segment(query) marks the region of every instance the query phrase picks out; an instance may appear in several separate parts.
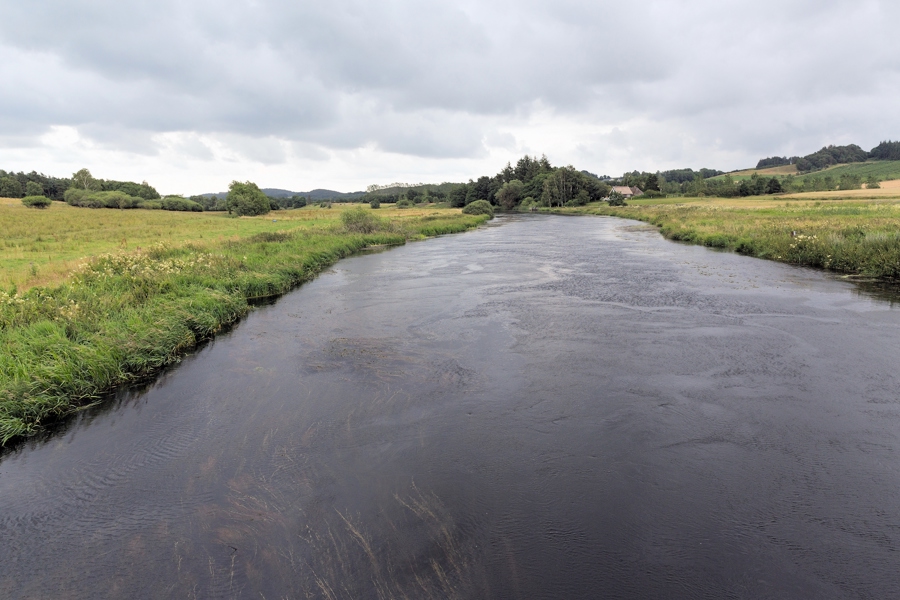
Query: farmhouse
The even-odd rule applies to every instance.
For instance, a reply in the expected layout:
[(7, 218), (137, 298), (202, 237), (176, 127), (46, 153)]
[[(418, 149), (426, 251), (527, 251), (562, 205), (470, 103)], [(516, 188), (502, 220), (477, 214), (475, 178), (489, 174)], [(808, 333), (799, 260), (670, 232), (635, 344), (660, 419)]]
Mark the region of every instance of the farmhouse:
[(638, 187), (618, 186), (613, 186), (611, 191), (617, 192), (627, 199), (634, 197), (643, 195), (643, 192)]

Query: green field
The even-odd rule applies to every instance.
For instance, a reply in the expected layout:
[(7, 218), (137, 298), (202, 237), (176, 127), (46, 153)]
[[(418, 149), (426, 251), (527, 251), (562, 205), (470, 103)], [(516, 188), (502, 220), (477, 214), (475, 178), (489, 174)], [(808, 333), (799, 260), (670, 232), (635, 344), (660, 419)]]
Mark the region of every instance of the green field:
[(253, 299), (279, 295), (312, 278), (339, 259), (374, 245), (396, 245), (428, 236), (463, 231), (484, 222), (486, 217), (462, 215), (459, 210), (430, 208), (401, 210), (360, 208), (301, 209), (233, 219), (222, 213), (164, 213), (160, 211), (74, 208), (58, 203), (43, 211), (24, 208), (20, 202), (0, 202), (0, 227), (9, 234), (0, 253), (0, 281), (6, 282), (6, 291), (0, 291), (0, 342), (5, 350), (0, 355), (0, 443), (38, 431), (42, 425), (76, 410), (117, 386), (153, 374), (246, 313)]
[(831, 176), (837, 181), (843, 175), (851, 175), (860, 176), (864, 182), (869, 176), (875, 176), (879, 181), (900, 179), (900, 161), (868, 161), (863, 163), (853, 163), (838, 165), (819, 171), (797, 176), (796, 181), (803, 181), (809, 178)]
[(768, 196), (730, 199), (708, 198), (690, 198), (633, 200), (626, 207), (610, 207), (604, 203), (578, 208), (557, 209), (553, 212), (618, 216), (649, 222), (659, 227), (662, 234), (669, 239), (730, 250), (760, 258), (825, 269), (844, 274), (884, 280), (900, 280), (900, 199), (895, 191), (893, 198), (861, 199), (826, 198), (815, 199)]

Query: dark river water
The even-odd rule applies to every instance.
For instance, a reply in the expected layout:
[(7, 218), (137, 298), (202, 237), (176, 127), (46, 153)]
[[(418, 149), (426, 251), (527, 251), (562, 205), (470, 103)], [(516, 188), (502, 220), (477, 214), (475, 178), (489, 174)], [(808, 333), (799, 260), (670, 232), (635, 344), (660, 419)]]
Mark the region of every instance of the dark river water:
[(0, 458), (0, 598), (711, 598), (900, 598), (900, 304), (821, 273), (665, 241), (644, 226), (611, 218), (527, 216), (501, 219), (480, 230), (341, 261), (331, 272), (263, 308), (143, 389), (129, 390), (50, 435), (22, 446)]

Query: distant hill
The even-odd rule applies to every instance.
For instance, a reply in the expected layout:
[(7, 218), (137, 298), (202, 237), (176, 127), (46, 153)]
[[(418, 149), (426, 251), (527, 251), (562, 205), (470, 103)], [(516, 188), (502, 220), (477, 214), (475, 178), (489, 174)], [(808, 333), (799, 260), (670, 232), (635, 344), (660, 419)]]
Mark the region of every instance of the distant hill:
[[(311, 199), (312, 201), (335, 200), (351, 200), (363, 196), (366, 192), (352, 192), (346, 193), (325, 189), (316, 189), (306, 192), (297, 192), (275, 188), (262, 188), (261, 191), (268, 196), (274, 198), (288, 198), (294, 196), (300, 196)], [(206, 197), (214, 197), (223, 199), (227, 196), (227, 192), (220, 192), (216, 193), (207, 193), (199, 195)]]

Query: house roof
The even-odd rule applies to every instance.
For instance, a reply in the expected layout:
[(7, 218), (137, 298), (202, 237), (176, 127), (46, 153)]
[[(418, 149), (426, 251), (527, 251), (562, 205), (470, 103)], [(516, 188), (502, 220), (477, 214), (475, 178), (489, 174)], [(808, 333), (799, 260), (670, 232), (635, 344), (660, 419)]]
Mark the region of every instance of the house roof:
[(634, 195), (634, 189), (637, 189), (626, 186), (612, 186), (612, 190), (619, 193), (623, 195)]

